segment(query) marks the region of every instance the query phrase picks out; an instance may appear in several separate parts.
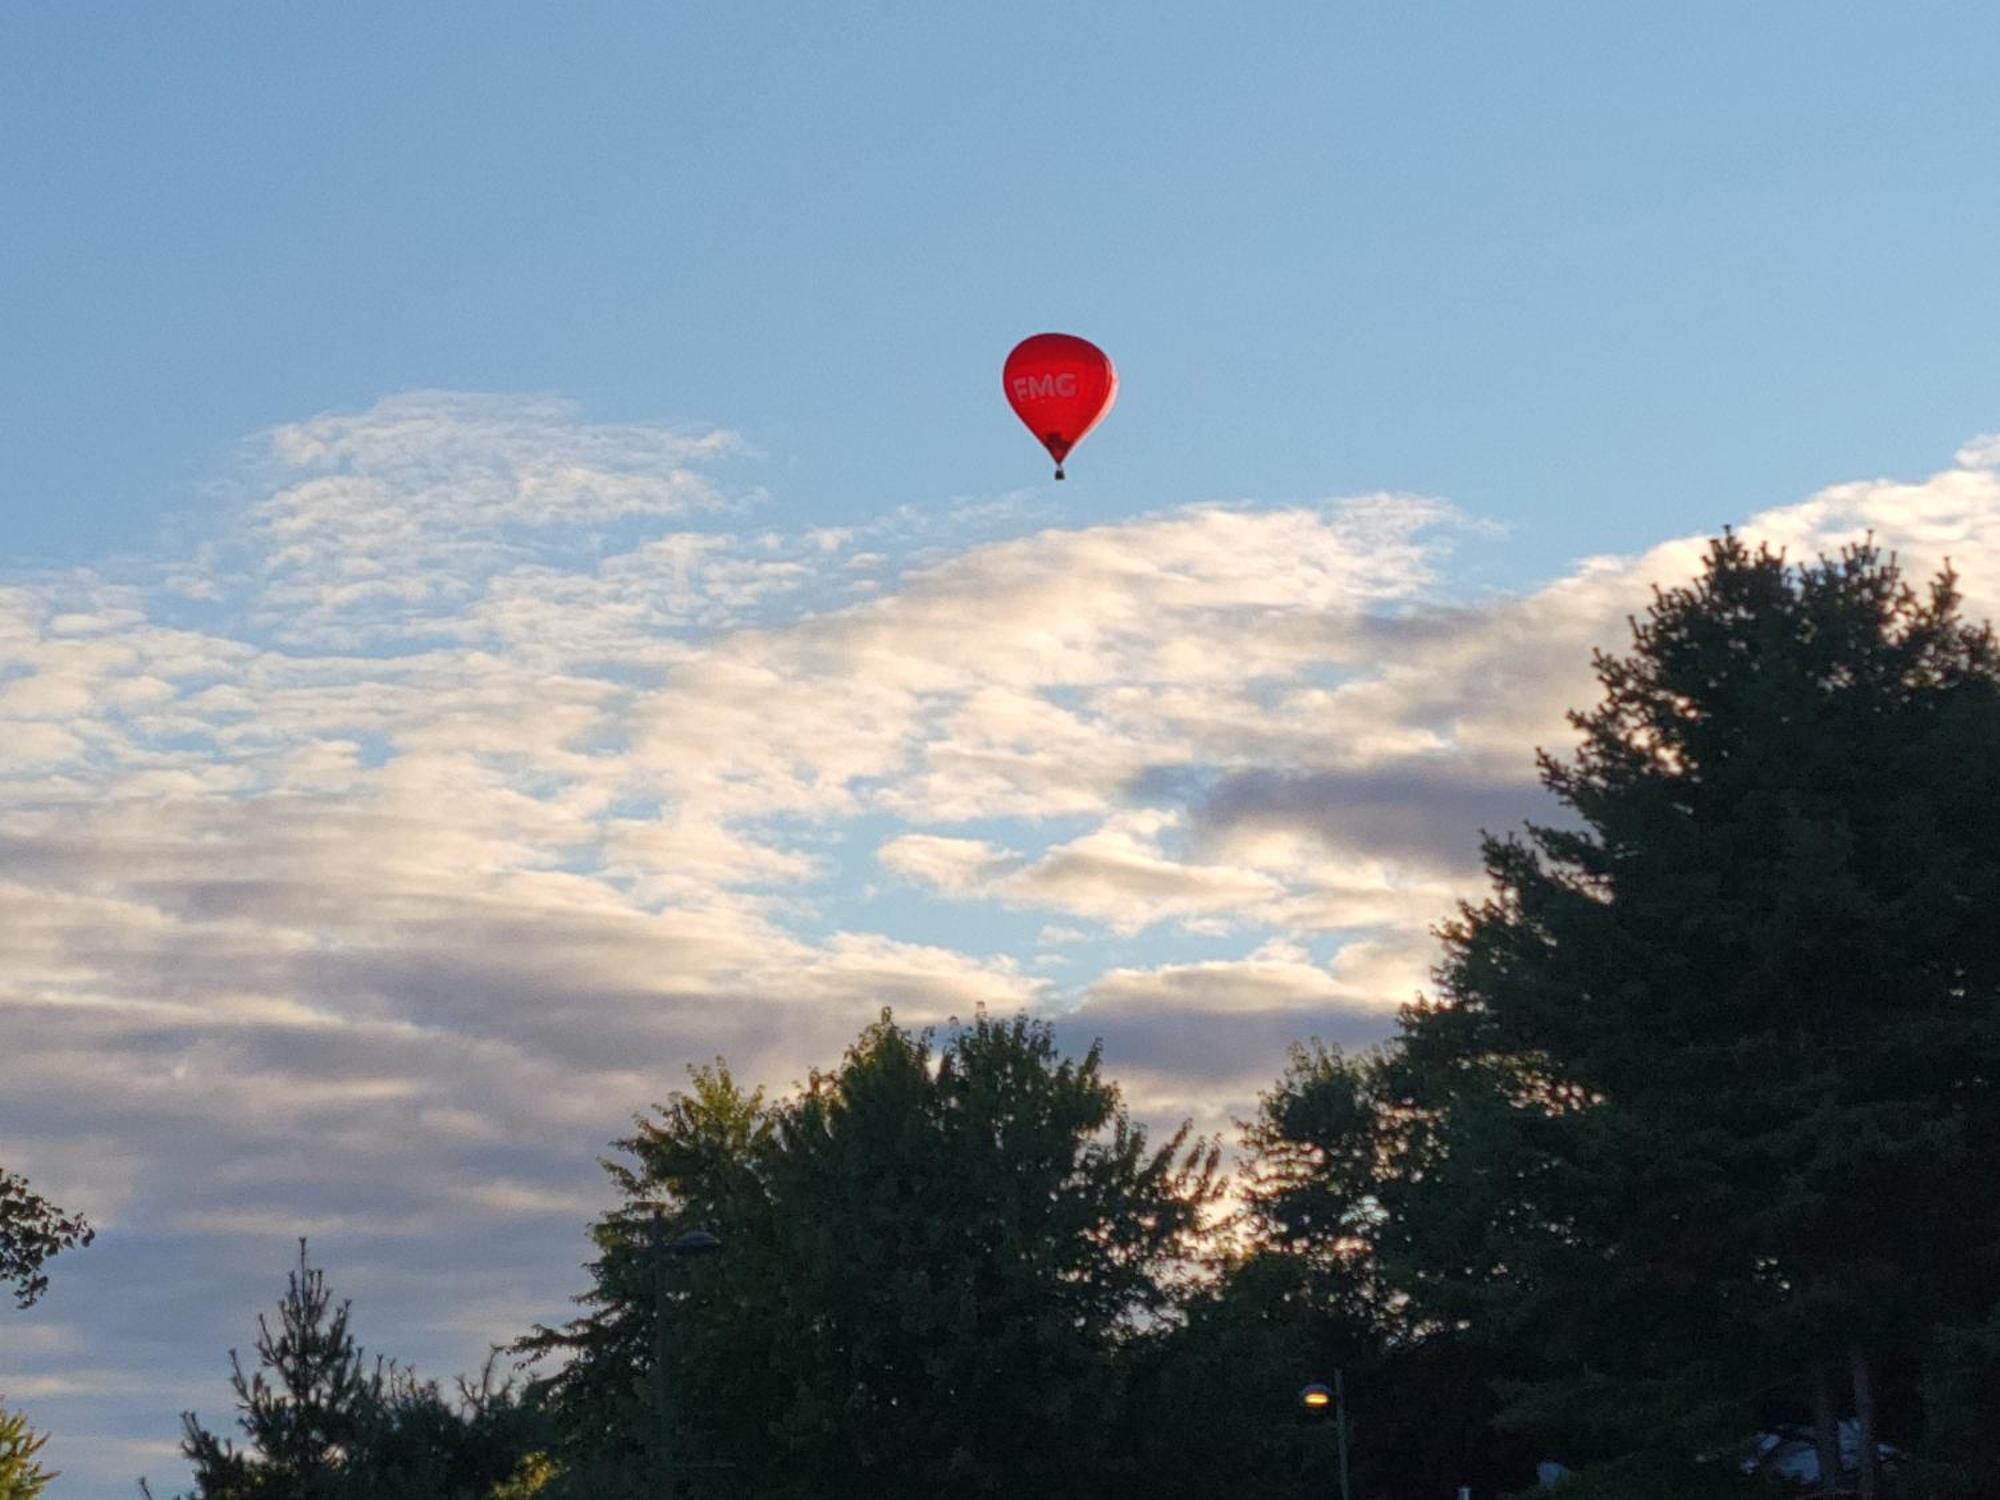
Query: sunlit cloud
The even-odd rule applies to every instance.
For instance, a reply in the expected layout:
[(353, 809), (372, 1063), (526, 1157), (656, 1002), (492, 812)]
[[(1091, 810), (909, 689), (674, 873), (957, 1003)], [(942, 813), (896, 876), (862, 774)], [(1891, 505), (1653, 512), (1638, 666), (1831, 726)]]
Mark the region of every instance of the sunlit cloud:
[[(1592, 558), (1529, 594), (1470, 597), (1453, 584), (1453, 547), (1479, 528), (1443, 501), (1392, 494), (1270, 507), (1206, 505), (947, 545), (934, 517), (785, 532), (762, 522), (752, 454), (731, 433), (592, 423), (563, 401), (421, 393), (266, 433), (243, 459), (239, 501), (189, 553), (119, 570), (0, 579), (0, 1136), (14, 1165), (109, 1230), (0, 1364), (0, 1385), (95, 1411), (88, 1373), (132, 1327), (159, 1339), (158, 1430), (171, 1433), (184, 1384), (215, 1370), (172, 1362), (237, 1341), (296, 1233), (312, 1233), (393, 1325), (429, 1331), (430, 1345), (393, 1351), (460, 1366), (527, 1318), (562, 1314), (605, 1143), (695, 1064), (725, 1054), (743, 1076), (783, 1086), (828, 1061), (884, 1005), (923, 1025), (986, 1008), (1051, 1015), (1078, 1045), (1102, 1036), (1108, 1065), (1149, 1118), (1226, 1125), (1279, 1070), (1286, 1042), (1314, 1033), (1365, 1044), (1428, 981), (1433, 924), (1479, 888), (1478, 834), (1550, 815), (1531, 757), (1570, 742), (1563, 711), (1591, 698), (1590, 650), (1621, 645), (1650, 585), (1691, 575), (1702, 539), (1668, 538), (1639, 558)], [(1745, 520), (1743, 531), (1807, 555), (1872, 532), (1922, 572), (1950, 555), (1978, 612), (2000, 601), (2000, 441), (1979, 439), (1928, 481), (1850, 483)], [(108, 1290), (141, 1245), (193, 1289), (171, 1309), (135, 1305)], [(410, 1268), (471, 1256), (447, 1281), (418, 1285)]]

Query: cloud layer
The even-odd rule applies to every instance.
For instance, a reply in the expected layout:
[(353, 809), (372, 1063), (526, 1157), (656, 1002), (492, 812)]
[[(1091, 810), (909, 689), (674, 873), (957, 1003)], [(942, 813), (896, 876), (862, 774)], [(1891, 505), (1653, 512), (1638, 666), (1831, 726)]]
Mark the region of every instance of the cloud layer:
[[(241, 499), (201, 547), (126, 573), (0, 579), (0, 1140), (6, 1159), (106, 1226), (102, 1245), (67, 1265), (44, 1312), (9, 1324), (0, 1381), (65, 1435), (58, 1460), (85, 1483), (164, 1475), (179, 1407), (218, 1405), (222, 1353), (278, 1284), (290, 1237), (308, 1232), (386, 1348), (442, 1370), (564, 1307), (600, 1188), (593, 1159), (629, 1116), (715, 1053), (780, 1086), (827, 1059), (884, 1003), (913, 1022), (1028, 1006), (1094, 1038), (1143, 1112), (1215, 1126), (1246, 1109), (1296, 1036), (1379, 1037), (1432, 961), (1427, 927), (1478, 886), (1477, 832), (1545, 814), (1531, 752), (1567, 743), (1563, 709), (1590, 699), (1589, 649), (1620, 644), (1649, 584), (1693, 573), (1701, 540), (1669, 538), (1641, 558), (1592, 559), (1526, 596), (1468, 597), (1452, 588), (1451, 547), (1477, 527), (1441, 501), (1385, 494), (1312, 505), (1179, 507), (1110, 524), (955, 542), (948, 523), (906, 515), (843, 531), (771, 528), (732, 434), (590, 424), (563, 402), (420, 393), (267, 433), (236, 476)], [(1979, 613), (2000, 579), (2000, 443), (1983, 439), (1923, 483), (1851, 483), (1748, 520), (1744, 530), (1809, 554), (1872, 531), (1924, 571), (1949, 552)]]

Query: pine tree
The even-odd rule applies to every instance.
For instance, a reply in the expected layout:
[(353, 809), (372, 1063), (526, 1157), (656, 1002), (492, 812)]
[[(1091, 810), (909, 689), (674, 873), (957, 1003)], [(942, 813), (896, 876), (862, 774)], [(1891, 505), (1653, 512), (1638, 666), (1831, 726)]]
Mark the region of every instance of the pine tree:
[(350, 1303), (335, 1303), (322, 1271), (310, 1264), (303, 1238), (273, 1327), (267, 1315), (258, 1315), (257, 1366), (247, 1372), (236, 1351), (230, 1351), (231, 1380), (244, 1447), (203, 1427), (195, 1413), (184, 1413), (182, 1451), (196, 1473), (193, 1500), (482, 1500), (496, 1493), (536, 1494), (550, 1476), (537, 1456), (544, 1435), (541, 1414), (523, 1402), (512, 1382), (495, 1382), (496, 1357), (490, 1358), (476, 1383), (460, 1378), (457, 1399), (448, 1398), (438, 1384), (378, 1358), (371, 1366), (350, 1330)]
[(48, 1442), (46, 1436), (31, 1430), (23, 1414), (0, 1408), (0, 1500), (36, 1500), (58, 1473), (44, 1470), (36, 1458)]
[(1870, 543), (1804, 568), (1729, 536), (1714, 544), (1696, 584), (1659, 593), (1627, 656), (1598, 655), (1602, 703), (1571, 718), (1583, 741), (1573, 760), (1541, 759), (1543, 778), (1573, 819), (1484, 845), (1495, 893), (1446, 927), (1441, 999), (1407, 1013), (1396, 1088), (1406, 1168), (1394, 1210), (1414, 1277), (1575, 1372), (1521, 1389), (1515, 1411), (1609, 1452), (1711, 1446), (1761, 1413), (1834, 1401), (1869, 1417), (1885, 1368), (1902, 1364), (1941, 1319), (1980, 1317), (2000, 1290), (2000, 1217), (1990, 1193), (1967, 1193), (2000, 1163), (2000, 813), (2000, 659), (1989, 631), (1964, 624), (1949, 571), (1920, 599)]
[(380, 1367), (369, 1371), (349, 1328), (350, 1304), (335, 1304), (322, 1271), (309, 1263), (306, 1240), (300, 1239), (298, 1266), (289, 1274), (275, 1330), (265, 1314), (258, 1314), (257, 1367), (247, 1372), (236, 1350), (230, 1350), (231, 1382), (246, 1450), (203, 1427), (195, 1413), (184, 1413), (182, 1451), (195, 1470), (195, 1500), (251, 1500), (255, 1497), (282, 1497), (286, 1500), (331, 1500), (342, 1494), (342, 1465), (386, 1395), (389, 1374)]

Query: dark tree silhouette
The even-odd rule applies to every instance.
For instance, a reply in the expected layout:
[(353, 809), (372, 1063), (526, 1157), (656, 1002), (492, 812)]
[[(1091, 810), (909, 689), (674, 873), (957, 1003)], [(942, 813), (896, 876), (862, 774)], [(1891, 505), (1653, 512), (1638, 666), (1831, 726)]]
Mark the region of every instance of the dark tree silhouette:
[(229, 1354), (239, 1428), (248, 1448), (204, 1428), (195, 1412), (184, 1413), (183, 1453), (195, 1470), (197, 1500), (236, 1500), (279, 1495), (307, 1500), (339, 1495), (345, 1456), (354, 1447), (385, 1394), (385, 1372), (370, 1371), (350, 1332), (350, 1304), (335, 1304), (321, 1269), (311, 1266), (304, 1238), (300, 1239), (298, 1265), (289, 1274), (275, 1329), (266, 1314), (257, 1315), (256, 1366), (247, 1372), (236, 1350)]
[(95, 1233), (82, 1217), (65, 1213), (33, 1191), (25, 1178), (0, 1168), (0, 1282), (10, 1283), (18, 1306), (25, 1308), (33, 1304), (47, 1289), (49, 1282), (43, 1266), (61, 1250), (90, 1245)]
[[(547, 1383), (566, 1430), (575, 1493), (611, 1494), (655, 1476), (646, 1434), (659, 1415), (648, 1396), (658, 1285), (668, 1318), (675, 1459), (689, 1494), (783, 1497), (1079, 1496), (1112, 1492), (1130, 1459), (1117, 1442), (1128, 1349), (1172, 1306), (1172, 1277), (1214, 1193), (1214, 1150), (1181, 1134), (1156, 1147), (1128, 1118), (1095, 1053), (1063, 1057), (1045, 1025), (981, 1018), (948, 1034), (941, 1046), (894, 1025), (884, 1013), (831, 1073), (815, 1073), (799, 1096), (773, 1105), (740, 1090), (722, 1069), (702, 1073), (623, 1144), (633, 1163), (613, 1167), (627, 1202), (601, 1222), (586, 1317), (527, 1340), (527, 1351), (570, 1356)], [(699, 1262), (653, 1270), (646, 1254), (654, 1203), (675, 1231), (700, 1225), (718, 1234), (725, 1248)]]
[[(491, 1359), (476, 1385), (461, 1380), (456, 1404), (434, 1383), (378, 1359), (371, 1366), (350, 1330), (350, 1304), (335, 1302), (301, 1238), (298, 1265), (289, 1275), (276, 1326), (259, 1313), (256, 1367), (247, 1371), (235, 1350), (230, 1351), (231, 1383), (244, 1447), (205, 1428), (193, 1412), (184, 1414), (182, 1451), (196, 1472), (193, 1500), (485, 1500), (511, 1478), (538, 1472), (533, 1457), (541, 1427), (536, 1415), (520, 1403), (511, 1385), (495, 1384)], [(532, 1493), (526, 1480), (510, 1493)]]
[[(1494, 893), (1446, 927), (1441, 999), (1408, 1012), (1391, 1097), (1404, 1169), (1388, 1203), (1408, 1283), (1566, 1369), (1517, 1389), (1513, 1413), (1604, 1457), (1625, 1453), (1630, 1491), (1658, 1454), (1697, 1454), (1792, 1409), (1830, 1441), (1835, 1416), (1856, 1413), (1871, 1455), (1877, 1409), (1910, 1411), (1907, 1374), (1932, 1328), (1982, 1318), (2000, 1295), (2000, 1199), (1984, 1188), (2000, 1171), (2000, 779), (2000, 659), (1989, 631), (1963, 622), (1949, 571), (1920, 598), (1872, 544), (1802, 568), (1730, 536), (1715, 543), (1695, 584), (1659, 593), (1627, 656), (1598, 656), (1603, 702), (1571, 717), (1583, 740), (1573, 760), (1541, 759), (1543, 779), (1577, 821), (1485, 842)], [(1872, 1462), (1856, 1482), (1874, 1494)]]

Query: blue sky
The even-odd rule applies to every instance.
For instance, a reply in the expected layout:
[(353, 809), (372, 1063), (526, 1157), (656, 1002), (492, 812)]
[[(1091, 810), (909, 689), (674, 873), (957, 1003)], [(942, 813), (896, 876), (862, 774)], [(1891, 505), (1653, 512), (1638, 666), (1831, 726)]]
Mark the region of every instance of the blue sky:
[(1854, 474), (1919, 470), (1987, 419), (2000, 387), (1989, 353), (2000, 208), (1991, 68), (2000, 28), (1990, 7), (1630, 6), (625, 6), (206, 6), (150, 15), (120, 5), (13, 5), (0, 23), (1, 395), (10, 418), (0, 489), (21, 552), (71, 562), (146, 542), (164, 504), (195, 505), (220, 453), (249, 431), (411, 387), (562, 392), (601, 418), (712, 421), (743, 431), (770, 457), (762, 478), (785, 511), (839, 519), (1042, 478), (993, 396), (998, 357), (1024, 329), (1076, 328), (1114, 351), (1127, 394), (1064, 501), (1101, 515), (1171, 496), (1293, 498), (1386, 487), (1440, 494), (1522, 526), (1520, 566), (1547, 564), (1555, 547), (1630, 548), (1662, 510), (1710, 524), (1750, 504)]
[[(715, 1053), (782, 1088), (889, 1003), (911, 1022), (1024, 1006), (1092, 1038), (1146, 1119), (1227, 1129), (1307, 1033), (1367, 1042), (1425, 979), (1432, 923), (1480, 885), (1475, 835), (1541, 809), (1531, 758), (1591, 690), (1588, 658), (1726, 522), (1807, 553), (1873, 531), (1921, 569), (1951, 555), (1979, 612), (2000, 597), (2000, 98), (1991, 7), (1461, 6), (139, 6), (30, 4), (0, 9), (0, 412), (0, 1157), (103, 1226), (33, 1315), (0, 1317), (0, 1391), (51, 1431), (68, 1496), (171, 1485), (179, 1410), (221, 1415), (226, 1364), (307, 1232), (370, 1343), (442, 1376), (566, 1306), (605, 1189), (594, 1160), (631, 1114)], [(1000, 397), (1006, 349), (1042, 328), (1091, 336), (1119, 362), (1121, 398), (1059, 485)]]

